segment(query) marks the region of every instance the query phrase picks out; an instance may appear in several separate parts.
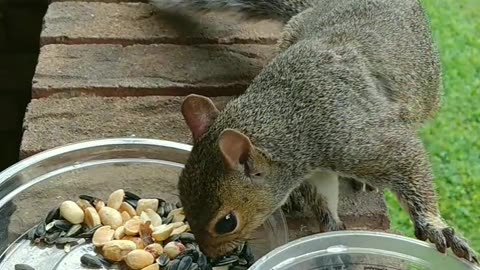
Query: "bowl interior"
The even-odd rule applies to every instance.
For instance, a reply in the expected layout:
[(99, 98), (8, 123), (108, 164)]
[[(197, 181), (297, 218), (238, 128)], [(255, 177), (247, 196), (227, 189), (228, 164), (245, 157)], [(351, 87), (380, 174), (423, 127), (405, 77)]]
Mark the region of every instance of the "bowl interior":
[[(161, 198), (167, 201), (178, 202), (176, 183), (190, 149), (188, 145), (177, 144), (163, 141), (139, 139), (110, 139), (99, 141), (82, 143), (54, 149), (25, 160), (0, 174), (0, 217), (0, 253), (0, 269), (12, 269), (15, 263), (29, 263), (38, 269), (81, 269), (79, 258), (84, 252), (92, 252), (93, 248), (88, 245), (77, 246), (68, 254), (54, 247), (42, 249), (32, 246), (22, 238), (28, 230), (43, 220), (48, 212), (65, 200), (77, 200), (79, 195), (86, 194), (106, 200), (110, 193), (118, 189), (128, 190), (145, 198)], [(257, 232), (256, 237), (263, 240), (252, 246), (256, 259), (284, 243), (288, 240), (285, 220), (281, 212), (276, 212)]]

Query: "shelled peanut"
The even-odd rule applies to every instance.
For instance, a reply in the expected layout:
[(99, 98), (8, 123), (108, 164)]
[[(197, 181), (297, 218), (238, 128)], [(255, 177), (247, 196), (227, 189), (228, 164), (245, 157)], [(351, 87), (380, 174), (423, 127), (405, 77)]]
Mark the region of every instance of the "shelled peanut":
[(52, 210), (44, 221), (29, 232), (29, 239), (35, 243), (58, 244), (65, 245), (64, 251), (69, 252), (72, 247), (90, 240), (95, 247), (96, 254), (84, 254), (80, 260), (82, 265), (89, 267), (102, 267), (117, 263), (126, 264), (131, 270), (155, 270), (164, 269), (187, 270), (229, 269), (228, 267), (234, 265), (236, 269), (246, 269), (254, 261), (246, 245), (235, 255), (225, 257), (213, 264), (208, 259), (200, 250), (191, 231), (180, 204), (168, 203), (161, 199), (150, 199), (142, 198), (130, 192), (120, 189), (111, 193), (106, 202), (98, 198), (82, 194), (76, 202), (69, 200), (62, 202), (58, 208)]

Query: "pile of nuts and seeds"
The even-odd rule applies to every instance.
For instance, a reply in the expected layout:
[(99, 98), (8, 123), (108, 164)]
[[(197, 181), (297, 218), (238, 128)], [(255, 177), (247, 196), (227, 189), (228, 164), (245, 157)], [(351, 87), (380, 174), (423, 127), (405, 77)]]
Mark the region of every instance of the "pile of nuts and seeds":
[[(77, 201), (65, 201), (58, 207), (50, 211), (44, 221), (36, 226), (28, 232), (27, 238), (37, 245), (55, 245), (69, 252), (73, 246), (91, 242), (95, 247), (96, 255), (84, 254), (80, 259), (82, 265), (91, 269), (98, 269), (107, 268), (115, 264), (123, 264), (129, 269), (138, 270), (246, 270), (255, 260), (247, 243), (240, 247), (231, 255), (212, 261), (203, 254), (196, 243), (187, 221), (180, 203), (170, 203), (160, 199), (148, 199), (142, 198), (130, 192), (119, 189), (110, 194), (106, 203), (101, 199), (86, 195), (81, 195)], [(14, 267), (18, 270), (30, 270), (34, 268), (24, 264), (19, 264)]]

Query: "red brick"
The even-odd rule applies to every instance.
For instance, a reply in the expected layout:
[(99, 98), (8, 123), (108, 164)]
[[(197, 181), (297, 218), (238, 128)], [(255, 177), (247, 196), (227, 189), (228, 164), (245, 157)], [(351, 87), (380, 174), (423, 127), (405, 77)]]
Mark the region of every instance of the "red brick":
[(50, 45), (42, 47), (41, 52), (33, 81), (33, 98), (50, 96), (67, 97), (83, 95), (116, 96), (174, 95), (183, 95), (194, 92), (210, 96), (235, 95), (242, 92), (261, 69), (274, 55), (274, 48), (269, 45), (201, 45), (197, 46), (171, 45), (135, 45), (131, 46), (111, 45)]
[(278, 39), (281, 27), (280, 23), (267, 21), (259, 22), (249, 22), (241, 21), (234, 16), (222, 14), (199, 15), (191, 17), (161, 13), (150, 4), (140, 3), (105, 3), (83, 2), (57, 2), (50, 5), (45, 18), (44, 29), (41, 36), (41, 44), (48, 44), (57, 43), (74, 44), (94, 43), (99, 44), (143, 44), (162, 43), (185, 44), (214, 43), (222, 43), (226, 44), (241, 43), (272, 44)]
[[(24, 122), (24, 133), (21, 148), (21, 157), (24, 158), (33, 154), (55, 147), (79, 141), (112, 137), (127, 137), (131, 136), (162, 139), (186, 143), (190, 142), (190, 133), (185, 124), (180, 112), (182, 97), (166, 97), (151, 96), (147, 97), (128, 97), (124, 98), (100, 97), (83, 97), (64, 99), (49, 98), (34, 100), (29, 104)], [(218, 97), (213, 100), (221, 110), (224, 105), (231, 97)]]

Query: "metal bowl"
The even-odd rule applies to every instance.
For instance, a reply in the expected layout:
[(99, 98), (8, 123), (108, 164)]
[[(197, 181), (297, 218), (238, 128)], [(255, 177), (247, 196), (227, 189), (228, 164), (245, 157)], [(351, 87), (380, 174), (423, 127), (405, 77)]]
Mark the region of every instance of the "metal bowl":
[[(93, 253), (93, 247), (88, 244), (75, 246), (69, 253), (55, 247), (41, 248), (31, 245), (25, 238), (26, 232), (44, 219), (46, 214), (64, 200), (77, 199), (79, 195), (84, 194), (105, 198), (114, 190), (122, 188), (138, 194), (143, 197), (162, 198), (166, 200), (177, 201), (176, 182), (191, 149), (190, 145), (160, 140), (133, 138), (113, 138), (75, 143), (43, 152), (23, 160), (0, 173), (0, 255), (0, 269), (13, 269), (16, 263), (25, 263), (42, 270), (57, 269), (83, 269), (78, 258), (86, 252)], [(286, 222), (282, 212), (278, 211), (258, 230), (256, 238), (264, 238), (259, 244), (252, 246), (256, 259), (288, 241), (288, 234)]]

